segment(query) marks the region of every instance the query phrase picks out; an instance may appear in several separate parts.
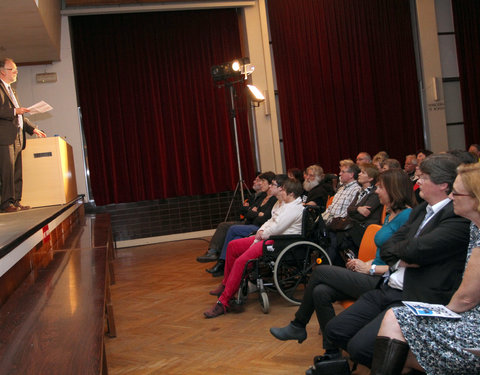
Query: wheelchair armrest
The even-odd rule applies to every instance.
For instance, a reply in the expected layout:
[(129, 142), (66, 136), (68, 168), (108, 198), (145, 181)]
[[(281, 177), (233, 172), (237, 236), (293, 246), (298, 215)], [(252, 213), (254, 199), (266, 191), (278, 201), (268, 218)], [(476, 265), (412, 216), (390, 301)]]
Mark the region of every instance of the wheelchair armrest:
[(284, 241), (302, 240), (303, 238), (304, 237), (299, 234), (289, 234), (285, 235), (274, 235), (269, 237), (268, 240), (273, 240), (273, 241), (277, 240)]

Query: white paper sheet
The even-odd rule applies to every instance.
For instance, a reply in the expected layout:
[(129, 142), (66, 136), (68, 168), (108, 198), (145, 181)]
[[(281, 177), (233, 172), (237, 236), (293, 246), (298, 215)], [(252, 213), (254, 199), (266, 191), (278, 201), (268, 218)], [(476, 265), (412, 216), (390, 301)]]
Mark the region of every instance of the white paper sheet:
[(44, 101), (41, 101), (27, 108), (31, 111), (28, 113), (32, 114), (41, 113), (47, 112), (53, 109), (49, 104)]

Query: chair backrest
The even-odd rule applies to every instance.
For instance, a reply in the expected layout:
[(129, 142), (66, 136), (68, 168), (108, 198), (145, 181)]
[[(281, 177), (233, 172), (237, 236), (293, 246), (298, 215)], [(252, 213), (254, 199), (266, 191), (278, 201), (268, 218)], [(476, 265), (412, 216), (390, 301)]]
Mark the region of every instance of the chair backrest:
[(384, 204), (381, 216), (381, 220), (380, 223), (383, 225), (385, 221), (386, 215), (386, 207)]
[(381, 225), (374, 224), (370, 224), (365, 231), (361, 241), (359, 249), (358, 258), (359, 259), (365, 262), (375, 258), (377, 248), (374, 241), (374, 238), (377, 232), (381, 229)]
[(327, 200), (326, 207), (328, 208), (331, 204), (333, 202), (334, 196), (329, 196)]

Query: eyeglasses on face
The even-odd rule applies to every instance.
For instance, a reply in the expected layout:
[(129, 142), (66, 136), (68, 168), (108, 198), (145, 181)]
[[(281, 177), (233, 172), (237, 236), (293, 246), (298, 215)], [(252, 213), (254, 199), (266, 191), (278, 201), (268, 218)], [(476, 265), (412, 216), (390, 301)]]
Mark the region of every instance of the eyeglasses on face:
[(467, 196), (472, 197), (472, 195), (470, 194), (459, 193), (453, 190), (452, 190), (451, 194), (454, 196)]

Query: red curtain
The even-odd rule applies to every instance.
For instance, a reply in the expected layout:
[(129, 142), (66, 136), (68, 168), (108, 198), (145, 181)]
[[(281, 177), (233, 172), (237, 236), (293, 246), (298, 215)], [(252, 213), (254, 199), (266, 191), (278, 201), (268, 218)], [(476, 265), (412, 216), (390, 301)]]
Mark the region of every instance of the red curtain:
[(374, 154), (382, 149), (402, 162), (405, 155), (424, 146), (421, 111), (415, 61), (409, 4), (409, 0), (268, 0), (268, 10), (277, 80), (285, 156), (287, 167), (303, 167), (318, 161), (326, 170), (337, 172), (338, 161), (345, 158), (354, 158), (359, 151), (366, 151)]
[(480, 143), (480, 21), (480, 2), (477, 0), (452, 0), (452, 5), (454, 20), (458, 62), (459, 68), (464, 120), (465, 138), (468, 145), (474, 143)]
[[(216, 88), (210, 73), (210, 67), (242, 56), (236, 9), (222, 10), (170, 12), (72, 17), (71, 24), (76, 78), (88, 153), (92, 190), (96, 205), (156, 199), (177, 196), (205, 194), (233, 190), (238, 180), (236, 156), (230, 122), (229, 101), (224, 88)], [(248, 132), (246, 100), (241, 83), (237, 89), (237, 121), (243, 173), (246, 181), (251, 181), (254, 172), (252, 152)]]

